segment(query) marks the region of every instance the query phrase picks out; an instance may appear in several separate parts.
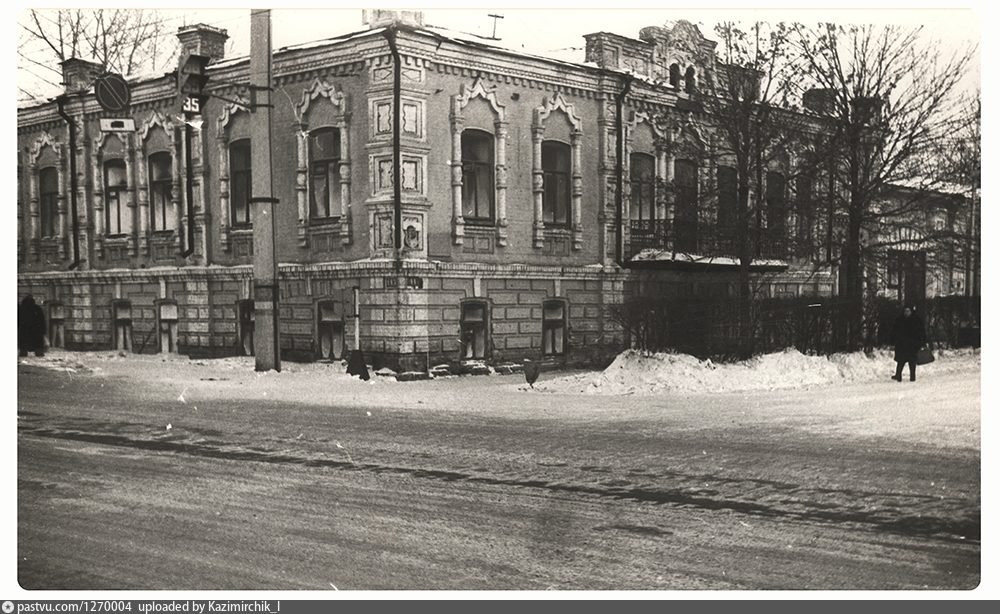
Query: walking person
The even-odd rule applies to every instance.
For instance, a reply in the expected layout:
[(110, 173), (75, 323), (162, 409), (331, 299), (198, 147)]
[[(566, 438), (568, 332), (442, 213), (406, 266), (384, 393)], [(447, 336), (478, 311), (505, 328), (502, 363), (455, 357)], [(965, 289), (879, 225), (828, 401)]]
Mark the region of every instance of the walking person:
[(18, 310), (18, 342), (19, 356), (26, 357), (29, 352), (34, 352), (36, 356), (44, 356), (45, 344), (46, 326), (44, 313), (41, 307), (37, 305), (31, 295), (27, 295), (20, 304)]
[(904, 364), (909, 364), (910, 381), (915, 381), (916, 377), (917, 354), (925, 342), (925, 334), (923, 322), (916, 313), (914, 306), (908, 305), (903, 308), (902, 314), (896, 318), (892, 331), (892, 336), (895, 346), (894, 358), (896, 362), (896, 371), (892, 379), (902, 382), (902, 372)]

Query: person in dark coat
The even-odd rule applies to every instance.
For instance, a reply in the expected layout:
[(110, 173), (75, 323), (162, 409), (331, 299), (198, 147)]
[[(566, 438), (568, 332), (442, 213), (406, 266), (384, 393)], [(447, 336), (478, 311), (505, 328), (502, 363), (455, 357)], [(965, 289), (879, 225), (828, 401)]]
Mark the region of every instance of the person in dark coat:
[(903, 366), (908, 363), (909, 367), (910, 381), (915, 381), (917, 354), (925, 342), (925, 335), (923, 322), (915, 311), (915, 307), (909, 305), (904, 307), (902, 314), (896, 318), (891, 335), (895, 345), (895, 353), (894, 358), (897, 364), (894, 380), (901, 382)]
[(27, 295), (20, 304), (18, 310), (18, 347), (20, 356), (27, 356), (28, 352), (32, 351), (38, 356), (43, 356), (45, 348), (46, 325), (43, 309), (36, 303), (31, 295)]

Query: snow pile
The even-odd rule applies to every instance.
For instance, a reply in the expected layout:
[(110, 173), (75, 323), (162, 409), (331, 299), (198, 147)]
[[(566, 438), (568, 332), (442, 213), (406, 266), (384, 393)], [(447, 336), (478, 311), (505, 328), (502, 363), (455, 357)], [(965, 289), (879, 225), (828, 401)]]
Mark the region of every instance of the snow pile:
[[(615, 395), (645, 395), (666, 392), (687, 392), (692, 393), (767, 390), (821, 386), (854, 382), (888, 380), (895, 367), (891, 351), (879, 350), (870, 357), (861, 352), (828, 356), (806, 356), (793, 348), (782, 352), (765, 355), (737, 363), (719, 364), (684, 354), (665, 353), (647, 354), (634, 350), (628, 350), (619, 355), (609, 367), (600, 373), (562, 377), (537, 384), (536, 389), (549, 392)], [(919, 376), (958, 371), (980, 370), (979, 350), (942, 350), (935, 352), (937, 362), (917, 368)]]
[(100, 368), (85, 364), (81, 358), (70, 353), (58, 352), (49, 352), (41, 357), (30, 355), (26, 357), (18, 357), (18, 363), (48, 369), (50, 370), (71, 373), (83, 372), (88, 373), (100, 370)]

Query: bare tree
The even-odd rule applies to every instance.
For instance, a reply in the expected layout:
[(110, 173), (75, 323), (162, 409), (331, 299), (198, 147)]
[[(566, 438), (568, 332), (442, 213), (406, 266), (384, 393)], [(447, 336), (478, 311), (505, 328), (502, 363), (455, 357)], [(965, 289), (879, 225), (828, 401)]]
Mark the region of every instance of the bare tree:
[(61, 79), (58, 63), (74, 57), (97, 61), (107, 70), (129, 75), (163, 66), (172, 58), (176, 51), (173, 38), (165, 35), (164, 21), (158, 11), (141, 9), (62, 9), (58, 10), (29, 10), (21, 24), (22, 35), (19, 40), (18, 53), (23, 66), (28, 67), (43, 82), (55, 87)]
[(732, 21), (716, 25), (719, 65), (715, 74), (698, 87), (698, 99), (716, 136), (715, 160), (719, 165), (718, 176), (709, 179), (718, 186), (713, 195), (718, 204), (717, 236), (723, 247), (739, 257), (740, 336), (744, 343), (744, 352), (751, 353), (753, 336), (752, 305), (756, 293), (751, 280), (751, 266), (754, 258), (784, 256), (788, 246), (784, 187), (769, 200), (765, 185), (769, 167), (781, 158), (786, 164), (785, 180), (794, 171), (788, 167), (788, 152), (793, 142), (800, 140), (807, 127), (800, 116), (787, 108), (796, 82), (792, 72), (790, 30), (784, 23), (772, 24), (756, 22), (743, 27)]
[(956, 119), (955, 94), (974, 50), (967, 49), (948, 54), (936, 43), (923, 41), (920, 28), (910, 29), (893, 26), (844, 26), (824, 23), (814, 28), (796, 26), (796, 43), (806, 75), (812, 84), (828, 93), (828, 112), (835, 127), (822, 155), (830, 160), (842, 197), (834, 201), (844, 225), (840, 257), (840, 296), (850, 304), (846, 335), (850, 350), (861, 347), (865, 293), (866, 235), (885, 235), (887, 224), (919, 215), (919, 199), (900, 200), (887, 207), (875, 206), (900, 185), (908, 186), (918, 193), (934, 190), (945, 178), (934, 166), (934, 151)]

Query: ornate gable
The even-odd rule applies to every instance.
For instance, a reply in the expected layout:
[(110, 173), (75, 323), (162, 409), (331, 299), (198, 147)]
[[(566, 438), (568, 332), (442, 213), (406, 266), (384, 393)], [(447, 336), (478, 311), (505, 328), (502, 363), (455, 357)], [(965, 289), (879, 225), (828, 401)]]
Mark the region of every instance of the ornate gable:
[(142, 124), (137, 132), (138, 134), (140, 143), (145, 142), (150, 132), (155, 126), (159, 126), (164, 130), (171, 142), (173, 141), (173, 122), (158, 111), (153, 111)]
[(454, 97), (453, 107), (453, 112), (461, 112), (473, 97), (480, 97), (486, 100), (497, 116), (500, 121), (504, 121), (505, 117), (505, 107), (498, 102), (496, 94), (496, 86), (487, 87), (482, 79), (477, 79), (470, 89), (464, 83), (460, 87), (460, 93)]
[(39, 136), (31, 147), (31, 151), (30, 160), (33, 164), (37, 163), (45, 146), (49, 146), (56, 155), (58, 160), (62, 161), (62, 154), (61, 145), (58, 140), (53, 137), (50, 133), (46, 131)]
[(560, 110), (564, 113), (575, 131), (582, 131), (582, 121), (576, 113), (574, 105), (566, 102), (561, 93), (557, 93), (551, 97), (543, 100), (543, 104), (534, 110), (534, 125), (539, 126), (544, 125), (545, 120), (550, 116), (553, 111)]
[(328, 83), (317, 78), (313, 82), (310, 88), (303, 90), (301, 101), (297, 108), (299, 120), (304, 122), (309, 109), (313, 102), (318, 98), (325, 98), (330, 101), (338, 111), (339, 115), (346, 115), (347, 111), (347, 102), (346, 95), (332, 84)]
[(682, 76), (688, 67), (694, 67), (699, 77), (703, 79), (706, 74), (714, 69), (716, 62), (715, 48), (717, 43), (705, 38), (697, 26), (685, 20), (679, 20), (671, 26), (651, 26), (640, 30), (640, 38), (654, 44), (654, 77), (665, 80), (669, 79), (671, 65), (678, 65)]

